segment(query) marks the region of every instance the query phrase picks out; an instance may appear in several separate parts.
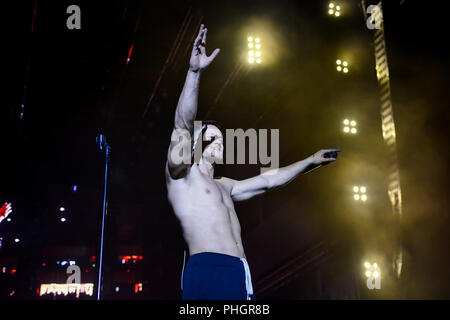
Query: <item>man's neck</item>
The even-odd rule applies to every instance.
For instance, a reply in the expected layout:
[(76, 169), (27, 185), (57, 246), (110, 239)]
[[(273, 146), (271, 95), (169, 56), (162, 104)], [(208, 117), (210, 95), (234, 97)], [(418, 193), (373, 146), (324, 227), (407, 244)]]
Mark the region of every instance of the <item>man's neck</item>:
[(212, 179), (214, 178), (214, 166), (210, 163), (206, 161), (202, 161), (204, 160), (202, 158), (199, 163), (199, 168), (201, 172), (207, 175)]

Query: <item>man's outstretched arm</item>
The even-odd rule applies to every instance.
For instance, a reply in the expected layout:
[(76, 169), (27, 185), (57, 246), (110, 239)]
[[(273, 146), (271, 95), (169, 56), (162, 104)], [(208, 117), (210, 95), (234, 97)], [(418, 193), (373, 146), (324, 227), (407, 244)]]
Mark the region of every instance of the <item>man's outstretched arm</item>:
[[(220, 50), (216, 49), (210, 56), (206, 56), (206, 40), (207, 30), (202, 23), (200, 27), (199, 33), (194, 43), (190, 61), (190, 64), (185, 83), (178, 102), (175, 114), (174, 125), (174, 131), (177, 130), (177, 136), (185, 135), (187, 139), (183, 139), (181, 143), (190, 143), (188, 150), (191, 150), (192, 141), (193, 137), (194, 123), (197, 111), (198, 96), (200, 77), (201, 72), (214, 60)], [(169, 172), (172, 178), (177, 179), (183, 177), (186, 173), (189, 164), (177, 164), (170, 156), (173, 148), (181, 142), (178, 141), (171, 141), (168, 154), (168, 159), (167, 163)]]
[(271, 189), (285, 185), (291, 181), (297, 176), (302, 173), (306, 173), (320, 166), (336, 161), (336, 158), (330, 157), (330, 153), (341, 151), (338, 149), (325, 149), (317, 152), (313, 155), (303, 160), (294, 163), (288, 166), (282, 168), (269, 170), (267, 172), (251, 178), (239, 181), (227, 178), (224, 178), (226, 183), (230, 184), (231, 190), (231, 196), (234, 201), (241, 201), (249, 199)]

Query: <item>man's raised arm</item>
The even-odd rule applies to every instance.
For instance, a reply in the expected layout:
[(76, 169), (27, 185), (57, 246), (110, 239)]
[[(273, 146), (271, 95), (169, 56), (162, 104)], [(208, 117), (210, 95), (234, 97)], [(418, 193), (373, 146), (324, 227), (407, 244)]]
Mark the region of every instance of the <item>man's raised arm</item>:
[(299, 174), (308, 172), (320, 166), (336, 161), (337, 153), (341, 151), (338, 149), (324, 149), (317, 152), (313, 155), (303, 160), (294, 163), (288, 166), (282, 168), (269, 170), (267, 172), (251, 178), (239, 181), (225, 178), (225, 182), (231, 186), (231, 196), (234, 201), (241, 201), (249, 199), (271, 189), (285, 185), (299, 175)]
[[(199, 33), (194, 43), (190, 61), (190, 64), (185, 83), (178, 102), (175, 114), (174, 125), (174, 130), (172, 134), (172, 138), (176, 137), (181, 139), (171, 139), (171, 143), (168, 152), (168, 158), (167, 165), (170, 176), (174, 179), (178, 179), (184, 177), (190, 164), (181, 163), (172, 158), (172, 150), (177, 145), (180, 149), (192, 151), (194, 123), (197, 111), (199, 84), (201, 71), (202, 72), (214, 59), (221, 50), (217, 49), (208, 57), (205, 50), (207, 30), (202, 23), (200, 27)], [(185, 149), (181, 144), (189, 144)]]

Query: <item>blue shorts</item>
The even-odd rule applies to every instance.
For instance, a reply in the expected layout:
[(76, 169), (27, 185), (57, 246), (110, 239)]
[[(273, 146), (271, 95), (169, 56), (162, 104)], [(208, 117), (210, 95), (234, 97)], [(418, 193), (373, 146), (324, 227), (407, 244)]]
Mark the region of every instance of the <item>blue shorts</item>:
[(182, 283), (182, 300), (254, 300), (250, 271), (246, 259), (219, 253), (203, 252), (191, 256), (183, 272)]

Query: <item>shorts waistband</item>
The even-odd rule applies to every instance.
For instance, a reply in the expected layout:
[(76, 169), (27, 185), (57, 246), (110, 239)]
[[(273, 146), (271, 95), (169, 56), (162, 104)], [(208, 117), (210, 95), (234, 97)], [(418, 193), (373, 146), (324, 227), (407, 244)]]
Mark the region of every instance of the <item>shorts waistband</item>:
[(202, 253), (197, 253), (189, 257), (188, 261), (189, 265), (191, 263), (198, 263), (206, 265), (229, 265), (242, 264), (242, 260), (238, 257), (220, 253), (210, 252), (200, 252)]

